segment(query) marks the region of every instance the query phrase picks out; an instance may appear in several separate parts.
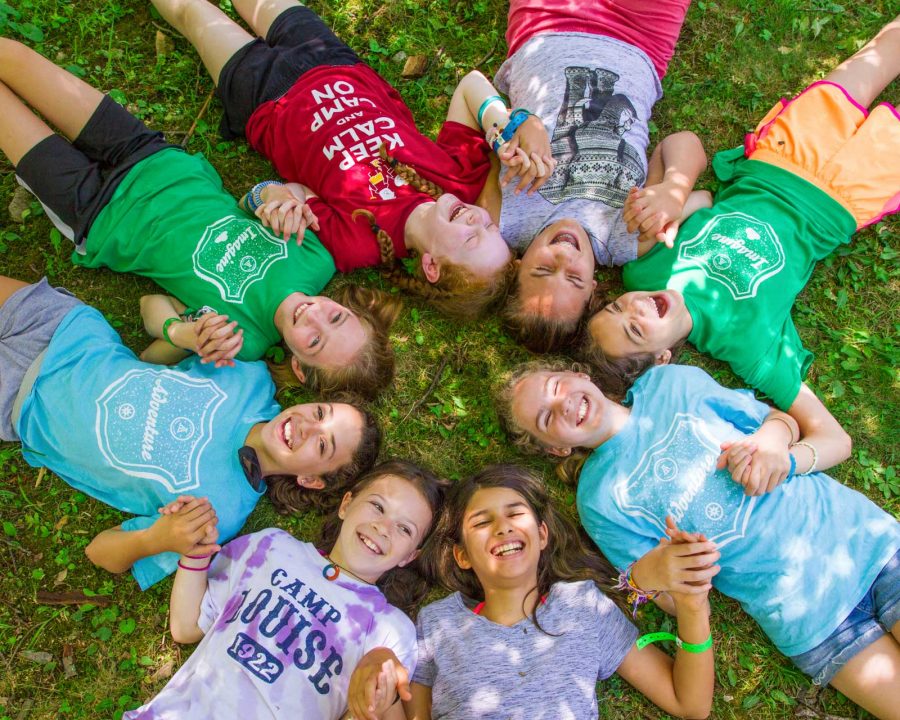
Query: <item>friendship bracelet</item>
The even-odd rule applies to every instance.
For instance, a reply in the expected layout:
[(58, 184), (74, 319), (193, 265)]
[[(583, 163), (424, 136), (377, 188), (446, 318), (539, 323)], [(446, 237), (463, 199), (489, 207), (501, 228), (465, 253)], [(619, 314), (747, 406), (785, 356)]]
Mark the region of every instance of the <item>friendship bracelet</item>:
[(615, 589), (624, 591), (628, 591), (627, 602), (632, 605), (632, 617), (636, 618), (637, 613), (639, 606), (659, 596), (660, 591), (644, 591), (633, 582), (632, 573), (636, 561), (628, 565), (626, 569), (620, 572)]
[(210, 554), (202, 555), (184, 555), (184, 557), (191, 559), (203, 559), (210, 558), (212, 554), (211, 552)]
[(531, 112), (524, 108), (516, 108), (510, 115), (509, 122), (503, 130), (501, 136), (505, 143), (511, 140), (516, 131), (532, 114)]
[(711, 632), (706, 640), (701, 643), (688, 643), (684, 641), (679, 637), (671, 633), (665, 632), (656, 632), (643, 635), (636, 640), (636, 645), (638, 649), (642, 649), (652, 643), (659, 641), (674, 641), (677, 647), (690, 653), (702, 653), (711, 648), (713, 643)]
[(786, 479), (792, 478), (796, 473), (796, 460), (795, 456), (791, 453), (789, 453), (789, 457), (790, 467)]
[(266, 180), (258, 183), (249, 191), (245, 197), (248, 208), (254, 213), (263, 203), (261, 193), (264, 188), (271, 185), (284, 185), (280, 182), (275, 180)]
[(179, 347), (173, 341), (170, 337), (169, 333), (169, 329), (172, 324), (176, 322), (184, 322), (179, 316), (169, 317), (163, 324), (162, 329), (162, 336), (168, 343), (174, 347)]
[(494, 95), (485, 99), (480, 106), (477, 115), (478, 126), (483, 128), (482, 122), (484, 113), (489, 105), (496, 101), (499, 101), (503, 103), (505, 108), (505, 103), (500, 95)]
[(790, 444), (792, 445), (797, 443), (794, 439), (794, 432), (793, 428), (790, 424), (784, 417), (777, 415), (774, 416), (768, 416), (763, 422), (763, 424), (770, 421), (778, 421), (785, 425), (789, 429), (790, 437)]
[(806, 447), (812, 454), (812, 461), (810, 467), (804, 472), (799, 474), (807, 475), (814, 472), (818, 464), (818, 454), (816, 448), (810, 443), (803, 441), (797, 441), (791, 445), (791, 449), (798, 446)]
[(211, 560), (206, 566), (200, 567), (193, 567), (183, 564), (180, 559), (177, 564), (179, 568), (190, 571), (199, 572), (206, 571), (211, 565)]

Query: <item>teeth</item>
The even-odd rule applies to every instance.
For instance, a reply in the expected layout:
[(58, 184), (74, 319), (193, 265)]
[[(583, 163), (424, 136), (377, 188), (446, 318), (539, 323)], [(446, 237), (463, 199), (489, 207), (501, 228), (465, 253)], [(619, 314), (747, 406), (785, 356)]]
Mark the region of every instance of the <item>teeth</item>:
[(583, 398), (579, 408), (577, 422), (580, 424), (584, 419), (586, 415), (588, 408), (588, 403), (587, 398)]
[(569, 233), (561, 233), (552, 239), (550, 244), (553, 245), (563, 243), (569, 244), (577, 250), (581, 250), (576, 237)]
[(496, 556), (505, 556), (520, 551), (523, 547), (523, 542), (517, 541), (502, 545), (493, 549), (492, 553)]
[(460, 204), (452, 211), (449, 218), (451, 222), (453, 221), (466, 209), (464, 205)]
[(299, 304), (295, 310), (293, 317), (293, 322), (296, 323), (298, 319), (302, 314), (305, 309), (311, 305), (311, 303), (305, 302)]
[(284, 440), (287, 445), (289, 449), (293, 449), (293, 428), (290, 419), (283, 425), (283, 434)]
[(370, 540), (366, 537), (360, 534), (359, 536), (364, 545), (371, 550), (379, 555), (382, 554), (381, 549)]

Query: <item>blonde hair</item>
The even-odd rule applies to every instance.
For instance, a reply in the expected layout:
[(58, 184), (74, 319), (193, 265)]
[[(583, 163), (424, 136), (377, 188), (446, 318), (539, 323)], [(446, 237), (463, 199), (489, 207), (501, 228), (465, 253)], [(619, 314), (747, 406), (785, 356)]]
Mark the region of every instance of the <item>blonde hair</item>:
[[(306, 377), (305, 387), (323, 394), (329, 394), (340, 391), (348, 391), (367, 399), (373, 399), (389, 385), (394, 376), (394, 353), (389, 338), (389, 331), (401, 312), (403, 304), (399, 297), (379, 290), (350, 284), (342, 287), (332, 294), (332, 299), (352, 311), (367, 329), (368, 340), (353, 359), (352, 363), (342, 367), (318, 367), (306, 364), (297, 358)], [(278, 388), (295, 387), (301, 384), (292, 368), (289, 350), (282, 362), (269, 361), (269, 369)]]
[[(378, 242), (382, 267), (392, 268), (387, 278), (398, 287), (424, 298), (443, 313), (459, 319), (471, 319), (485, 312), (494, 304), (503, 298), (515, 274), (515, 265), (512, 259), (489, 279), (478, 278), (470, 271), (458, 265), (443, 264), (439, 280), (433, 284), (427, 281), (420, 265), (416, 265), (412, 275), (397, 267), (397, 262), (392, 239), (388, 233), (378, 225), (374, 215), (367, 210), (357, 209), (352, 214), (354, 221), (361, 216), (368, 221)], [(443, 194), (443, 190), (433, 182), (421, 176), (410, 166), (399, 162), (388, 154), (383, 144), (379, 149), (379, 156), (391, 169), (414, 189), (436, 200)]]

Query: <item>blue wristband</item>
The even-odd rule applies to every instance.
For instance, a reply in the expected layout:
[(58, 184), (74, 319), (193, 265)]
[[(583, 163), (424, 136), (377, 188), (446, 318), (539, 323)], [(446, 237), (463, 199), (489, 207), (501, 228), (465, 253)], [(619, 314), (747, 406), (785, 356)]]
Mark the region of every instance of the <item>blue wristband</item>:
[(532, 113), (526, 109), (522, 108), (517, 108), (511, 113), (509, 121), (497, 138), (493, 141), (493, 150), (499, 153), (499, 148), (505, 143), (510, 141), (518, 129)]
[(796, 460), (793, 454), (789, 452), (790, 467), (789, 471), (787, 475), (786, 480), (791, 478), (795, 475), (796, 467)]
[(262, 200), (261, 193), (264, 188), (270, 185), (284, 185), (281, 182), (273, 180), (267, 180), (256, 184), (246, 195), (246, 199), (247, 205), (251, 212), (255, 213), (258, 208), (262, 205)]

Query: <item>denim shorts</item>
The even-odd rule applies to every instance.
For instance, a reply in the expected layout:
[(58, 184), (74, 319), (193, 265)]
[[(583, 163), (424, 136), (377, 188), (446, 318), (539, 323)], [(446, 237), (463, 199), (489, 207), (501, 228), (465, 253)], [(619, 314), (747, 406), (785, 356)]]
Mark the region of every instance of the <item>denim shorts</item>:
[(864, 597), (832, 634), (816, 647), (800, 655), (792, 656), (791, 660), (804, 672), (812, 677), (814, 684), (825, 685), (857, 654), (886, 634), (890, 633), (892, 628), (900, 619), (900, 551), (898, 551), (881, 571)]

